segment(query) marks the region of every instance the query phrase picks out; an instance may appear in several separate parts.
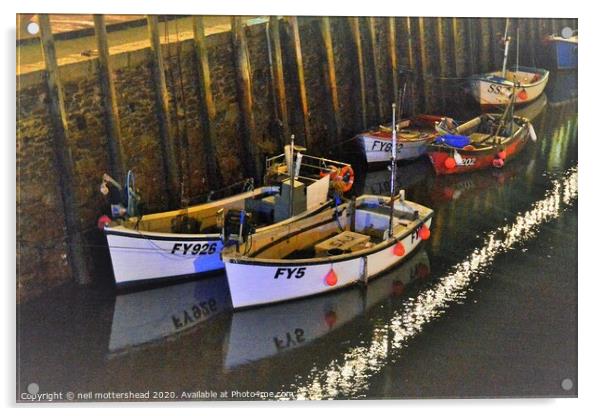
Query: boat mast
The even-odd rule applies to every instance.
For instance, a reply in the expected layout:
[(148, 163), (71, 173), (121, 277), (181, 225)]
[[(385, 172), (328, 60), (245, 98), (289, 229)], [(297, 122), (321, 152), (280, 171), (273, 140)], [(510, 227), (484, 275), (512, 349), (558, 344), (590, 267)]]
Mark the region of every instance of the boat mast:
[(293, 217), (294, 209), (293, 211), (294, 195), (295, 169), (294, 156), (294, 142), (295, 136), (293, 133), (291, 136), (290, 158), (289, 167), (288, 165), (290, 185), (289, 190), (289, 218)]
[(516, 25), (516, 70), (518, 73), (518, 47), (520, 43), (520, 37), (519, 39), (520, 33), (520, 32), (518, 29), (518, 22)]
[(509, 39), (508, 35), (509, 23), (509, 19), (506, 19), (505, 31), (504, 38), (504, 45), (505, 43), (504, 50), (504, 57), (503, 62), (502, 75), (504, 78), (506, 77), (507, 61), (509, 46)]
[(391, 159), (391, 165), (390, 169), (391, 173), (390, 182), (390, 206), (389, 229), (389, 237), (391, 237), (393, 232), (393, 222), (394, 204), (395, 190), (396, 168), (397, 147), (396, 126), (396, 105), (394, 102), (392, 105), (392, 136)]

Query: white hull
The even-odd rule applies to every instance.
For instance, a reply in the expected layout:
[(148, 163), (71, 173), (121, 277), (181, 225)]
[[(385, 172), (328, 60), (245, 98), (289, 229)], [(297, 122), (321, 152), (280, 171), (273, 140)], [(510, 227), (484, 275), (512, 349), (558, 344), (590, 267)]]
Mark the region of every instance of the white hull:
[[(360, 141), (368, 163), (374, 163), (389, 162), (391, 158), (391, 140), (382, 139), (365, 134), (360, 136), (359, 135)], [(398, 138), (397, 155), (397, 160), (405, 160), (418, 158), (426, 152), (429, 139), (420, 140), (404, 141)]]
[[(380, 244), (367, 254), (361, 252), (340, 256), (326, 257), (304, 260), (275, 260), (252, 258), (237, 258), (229, 253), (224, 257), (227, 277), (234, 309), (279, 302), (328, 292), (372, 278), (404, 260), (418, 245), (422, 241), (416, 228), (411, 228), (399, 237), (405, 249), (405, 254), (401, 256), (394, 255), (395, 240)], [(326, 276), (332, 270), (337, 274), (337, 282), (332, 286), (326, 283)], [(430, 229), (431, 219), (429, 215), (424, 222)], [(344, 226), (346, 219), (344, 215), (340, 220)]]
[(168, 277), (174, 277), (214, 271), (222, 269), (223, 265), (220, 256), (223, 244), (218, 234), (192, 235), (140, 232), (124, 229), (106, 232), (116, 285), (121, 285), (125, 283), (140, 282)]
[[(479, 77), (471, 79), (470, 83), (472, 95), (479, 104), (484, 106), (493, 105), (497, 106), (506, 105), (510, 102), (510, 98), (513, 88), (513, 83), (507, 80), (493, 79), (489, 78), (498, 73), (490, 73)], [(517, 90), (515, 103), (519, 105), (531, 102), (538, 98), (543, 93), (548, 81), (549, 74), (547, 70), (540, 80), (534, 83), (521, 83)]]
[(382, 277), (370, 285), (366, 291), (354, 290), (345, 290), (331, 295), (314, 297), (290, 303), (234, 312), (229, 333), (225, 363), (226, 368), (230, 369), (265, 358), (275, 356), (308, 345), (348, 323), (391, 296), (401, 296), (405, 287), (418, 278), (428, 276), (430, 269), (429, 259), (425, 251), (421, 250), (394, 272)]

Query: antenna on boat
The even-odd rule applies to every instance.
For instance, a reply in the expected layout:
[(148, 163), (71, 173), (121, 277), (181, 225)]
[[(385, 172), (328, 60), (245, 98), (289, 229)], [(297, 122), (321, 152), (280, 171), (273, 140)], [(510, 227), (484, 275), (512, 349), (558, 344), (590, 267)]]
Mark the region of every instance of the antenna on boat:
[(393, 231), (393, 220), (394, 206), (395, 190), (396, 168), (397, 147), (396, 126), (396, 105), (394, 102), (392, 105), (392, 135), (391, 158), (391, 162), (390, 195), (390, 206), (389, 229), (389, 236), (391, 236)]
[(507, 17), (506, 21), (504, 39), (504, 55), (502, 73), (502, 77), (505, 78), (506, 76), (507, 65), (507, 61), (509, 46), (509, 39), (508, 35), (509, 25), (509, 20)]

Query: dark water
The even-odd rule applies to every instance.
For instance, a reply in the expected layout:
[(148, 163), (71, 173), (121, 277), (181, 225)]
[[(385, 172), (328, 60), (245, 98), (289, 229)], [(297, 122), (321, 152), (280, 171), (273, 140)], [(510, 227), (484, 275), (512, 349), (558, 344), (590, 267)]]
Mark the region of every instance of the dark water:
[[(309, 299), (234, 313), (229, 312), (227, 286), (223, 275), (161, 288), (116, 296), (109, 286), (84, 290), (65, 286), (35, 301), (19, 306), (18, 324), (17, 400), (32, 382), (43, 392), (105, 393), (110, 392), (151, 392), (151, 398), (182, 398), (182, 392), (227, 393), (229, 399), (245, 399), (252, 392), (283, 392), (295, 398), (375, 398), (531, 396), (577, 396), (577, 122), (576, 73), (555, 75), (547, 89), (547, 97), (527, 108), (539, 138), (503, 168), (454, 177), (435, 177), (427, 159), (401, 165), (397, 182), (407, 190), (407, 198), (435, 208), (431, 240), (400, 267), (372, 282), (366, 289), (360, 287)], [(370, 172), (356, 184), (367, 193), (387, 192), (388, 171)]]

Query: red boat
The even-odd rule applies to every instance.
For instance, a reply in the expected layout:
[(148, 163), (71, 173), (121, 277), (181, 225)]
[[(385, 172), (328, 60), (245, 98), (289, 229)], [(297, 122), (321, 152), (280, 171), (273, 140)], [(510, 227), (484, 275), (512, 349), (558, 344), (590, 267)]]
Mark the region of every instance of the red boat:
[(492, 167), (501, 168), (521, 151), (525, 145), (529, 136), (534, 140), (536, 139), (534, 130), (527, 118), (514, 116), (511, 122), (504, 122), (504, 116), (497, 114), (484, 114), (457, 127), (454, 131), (439, 137), (428, 146), (428, 154), (435, 171), (439, 175), (464, 173)]

